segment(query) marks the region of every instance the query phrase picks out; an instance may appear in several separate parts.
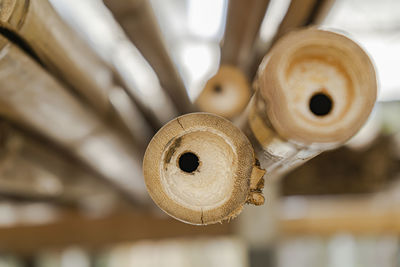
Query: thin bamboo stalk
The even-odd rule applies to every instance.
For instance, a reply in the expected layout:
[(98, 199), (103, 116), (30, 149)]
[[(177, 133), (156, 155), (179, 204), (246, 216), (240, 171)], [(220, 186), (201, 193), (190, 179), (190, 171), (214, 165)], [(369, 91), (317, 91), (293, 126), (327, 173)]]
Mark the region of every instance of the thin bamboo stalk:
[(322, 22), (328, 13), (335, 1), (333, 0), (292, 0), (284, 17), (279, 27), (275, 36), (275, 40), (277, 40), (285, 34), (294, 29), (320, 23)]
[(235, 66), (245, 72), (247, 72), (244, 69), (248, 60), (253, 52), (254, 43), (258, 35), (260, 27), (270, 1), (268, 0), (252, 0), (248, 1), (236, 0), (229, 0), (228, 7), (225, 31), (221, 48), (221, 65), (230, 65)]
[[(176, 108), (162, 87), (156, 74), (149, 64), (138, 50), (126, 36), (120, 26), (115, 20), (109, 10), (102, 3), (90, 1), (84, 1), (76, 2), (72, 6), (68, 0), (50, 0), (54, 7), (58, 10), (65, 20), (82, 38), (86, 40), (101, 58), (105, 61), (113, 68), (116, 78), (116, 82), (124, 87), (126, 92), (140, 109), (153, 128), (158, 129), (170, 120), (179, 115)], [(92, 29), (95, 27), (101, 29), (101, 31)], [(107, 39), (103, 38), (107, 35)], [(146, 144), (149, 142), (142, 142)]]
[(180, 75), (175, 65), (168, 52), (151, 5), (148, 0), (104, 0), (105, 5), (108, 7), (122, 27), (127, 35), (150, 64), (159, 77), (161, 84), (181, 114), (189, 112), (193, 110), (193, 106), (189, 98), (187, 91)]
[(238, 215), (245, 203), (262, 204), (264, 199), (261, 193), (264, 183), (263, 176), (272, 187), (278, 181), (281, 174), (302, 164), (313, 157), (324, 151), (341, 145), (358, 131), (366, 121), (375, 103), (377, 87), (376, 77), (372, 63), (364, 51), (350, 39), (335, 33), (314, 29), (308, 29), (289, 34), (278, 42), (261, 64), (255, 84), (256, 93), (238, 124), (241, 130), (228, 121), (211, 114), (191, 114), (177, 118), (162, 128), (148, 145), (144, 160), (144, 175), (149, 192), (154, 201), (167, 213), (180, 220), (194, 224), (208, 224), (230, 219)]
[[(88, 46), (85, 42), (78, 37), (62, 20), (52, 7), (47, 0), (39, 1), (17, 0), (1, 0), (0, 3), (3, 8), (0, 11), (0, 24), (3, 29), (1, 32), (12, 39), (19, 39), (18, 44), (26, 48), (36, 56), (44, 65), (48, 69), (64, 83), (74, 88), (76, 92), (86, 100), (99, 112), (110, 120), (126, 126), (139, 143), (146, 143), (151, 135), (150, 129), (140, 112), (126, 95), (123, 108), (111, 101), (110, 97), (123, 89), (118, 87), (114, 84), (112, 71)], [(144, 130), (132, 132), (132, 124), (118, 115), (125, 112), (127, 107)]]
[(60, 84), (40, 67), (33, 59), (28, 56), (18, 47), (1, 37), (0, 44), (2, 57), (0, 61), (0, 114), (15, 123), (40, 134), (62, 147), (133, 198), (142, 201), (146, 195), (141, 177), (140, 159), (133, 147), (124, 136), (113, 130), (86, 108)]

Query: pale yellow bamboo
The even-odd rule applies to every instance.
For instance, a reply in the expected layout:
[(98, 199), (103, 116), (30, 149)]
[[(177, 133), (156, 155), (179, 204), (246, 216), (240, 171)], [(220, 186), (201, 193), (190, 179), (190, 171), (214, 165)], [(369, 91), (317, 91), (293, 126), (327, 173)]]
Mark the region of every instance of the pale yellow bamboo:
[[(266, 57), (260, 67), (255, 84), (256, 93), (238, 124), (246, 136), (230, 122), (211, 114), (192, 114), (180, 117), (172, 121), (160, 130), (153, 139), (147, 149), (144, 160), (144, 175), (149, 192), (155, 202), (169, 214), (185, 222), (196, 224), (207, 224), (229, 219), (237, 215), (245, 203), (262, 204), (264, 199), (261, 194), (263, 183), (262, 175), (267, 179), (267, 186), (274, 186), (283, 173), (300, 165), (324, 151), (341, 145), (356, 133), (366, 121), (374, 105), (377, 91), (377, 83), (374, 68), (367, 54), (354, 42), (342, 35), (317, 29), (307, 29), (291, 33), (281, 39)], [(264, 170), (260, 170), (253, 158), (255, 154)]]
[(23, 46), (28, 47), (40, 60), (51, 73), (73, 88), (99, 112), (104, 116), (117, 123), (124, 124), (129, 130), (133, 129), (131, 123), (125, 119), (119, 116), (128, 109), (132, 112), (132, 116), (136, 118), (136, 123), (141, 125), (144, 131), (139, 131), (131, 132), (138, 141), (138, 143), (146, 143), (150, 135), (150, 128), (133, 102), (126, 95), (124, 101), (125, 105), (122, 107), (111, 101), (110, 99), (115, 92), (124, 90), (114, 84), (112, 70), (90, 49), (86, 43), (82, 40), (66, 25), (55, 11), (47, 0), (34, 1), (22, 0), (0, 0), (0, 25), (8, 31), (8, 33), (3, 30), (3, 34), (16, 36), (24, 42)]
[(230, 65), (235, 66), (245, 72), (244, 68), (247, 64), (247, 62), (253, 53), (254, 43), (257, 37), (263, 19), (270, 1), (268, 0), (250, 0), (246, 1), (238, 0), (229, 0), (225, 30), (221, 48), (221, 65)]
[(133, 147), (127, 139), (97, 117), (43, 69), (31, 58), (24, 53), (20, 48), (1, 37), (0, 44), (2, 57), (0, 61), (0, 114), (4, 117), (23, 127), (34, 131), (61, 146), (81, 160), (85, 164), (89, 166), (102, 176), (139, 201), (145, 198), (144, 186), (141, 177), (140, 160)]
[(264, 59), (260, 67), (255, 84), (257, 91), (252, 100), (242, 121), (242, 128), (254, 146), (262, 167), (266, 169), (268, 177), (278, 177), (283, 173), (301, 164), (325, 150), (334, 148), (344, 143), (360, 129), (367, 119), (375, 103), (377, 91), (377, 83), (374, 68), (367, 54), (354, 42), (342, 35), (330, 32), (311, 28), (291, 33), (282, 38)]

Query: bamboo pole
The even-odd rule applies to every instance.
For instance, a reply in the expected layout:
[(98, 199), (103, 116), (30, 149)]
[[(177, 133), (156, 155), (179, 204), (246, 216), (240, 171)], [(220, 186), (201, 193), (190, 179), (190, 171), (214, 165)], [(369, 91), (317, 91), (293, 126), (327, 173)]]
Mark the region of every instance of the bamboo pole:
[[(2, 33), (11, 39), (17, 40), (17, 44), (26, 49), (39, 59), (41, 63), (64, 83), (70, 86), (99, 112), (112, 121), (125, 126), (137, 140), (138, 144), (148, 142), (151, 135), (150, 128), (133, 102), (125, 95), (124, 105), (120, 106), (110, 99), (119, 91), (120, 99), (124, 90), (114, 84), (112, 71), (61, 19), (47, 0), (36, 1), (20, 0), (0, 0), (0, 24), (3, 29)], [(141, 125), (142, 131), (132, 131), (135, 127), (125, 118), (119, 116), (127, 111), (132, 112), (131, 116), (135, 118), (136, 123)]]
[(290, 4), (286, 13), (279, 27), (275, 36), (275, 40), (277, 40), (285, 34), (292, 30), (303, 27), (315, 24), (320, 24), (324, 19), (328, 13), (335, 1), (333, 0), (291, 0)]
[[(383, 192), (376, 194), (371, 194), (355, 196), (350, 195), (338, 197), (300, 197), (293, 199), (295, 197), (288, 197), (284, 198), (281, 204), (281, 211), (279, 215), (280, 222), (279, 226), (282, 236), (287, 237), (312, 234), (322, 236), (327, 236), (345, 232), (350, 233), (353, 235), (390, 234), (398, 235), (400, 231), (400, 214), (396, 197), (390, 195), (390, 192)], [(291, 218), (289, 212), (288, 207), (296, 200), (302, 203), (302, 210), (295, 218)]]
[(374, 68), (367, 54), (354, 42), (342, 35), (313, 28), (309, 28), (288, 34), (278, 42), (265, 58), (260, 66), (255, 84), (256, 91), (244, 117), (242, 128), (252, 143), (262, 165), (266, 170), (269, 177), (276, 177), (328, 149), (332, 149), (341, 145), (356, 133), (366, 121), (374, 105), (376, 99), (377, 83)]
[[(2, 196), (27, 200), (47, 200), (54, 201), (65, 204), (84, 204), (86, 200), (98, 197), (109, 199), (116, 196), (115, 190), (111, 190), (107, 184), (100, 182), (97, 176), (91, 171), (77, 160), (56, 148), (16, 128), (5, 121), (0, 121), (1, 147), (0, 172), (0, 195)], [(101, 206), (95, 207), (101, 209)]]
[[(289, 34), (278, 42), (261, 64), (255, 86), (257, 91), (238, 124), (247, 137), (233, 124), (219, 117), (209, 114), (192, 114), (175, 119), (160, 130), (149, 144), (144, 159), (144, 174), (147, 187), (152, 198), (164, 211), (176, 218), (192, 224), (209, 224), (229, 219), (237, 215), (245, 203), (263, 204), (264, 199), (260, 192), (263, 186), (262, 175), (272, 187), (282, 173), (302, 164), (323, 151), (334, 148), (342, 144), (357, 132), (366, 121), (375, 103), (377, 86), (374, 69), (370, 60), (363, 50), (351, 40), (341, 35), (316, 29), (308, 29)], [(262, 171), (257, 165), (254, 155), (259, 159)]]
[(0, 114), (7, 119), (15, 123), (42, 135), (65, 149), (130, 196), (140, 202), (147, 197), (141, 177), (140, 159), (133, 147), (125, 137), (109, 127), (89, 110), (84, 108), (82, 104), (52, 77), (47, 73), (31, 58), (15, 45), (8, 42), (5, 38), (1, 37), (0, 44), (2, 57), (0, 61)]
[(248, 1), (236, 0), (229, 0), (228, 7), (225, 31), (221, 47), (221, 64), (217, 73), (208, 81), (203, 90), (196, 100), (196, 104), (201, 111), (213, 113), (232, 120), (242, 113), (250, 100), (252, 92), (250, 84), (246, 75), (247, 71), (248, 61), (252, 57), (254, 45), (256, 39), (263, 19), (270, 0), (252, 0)]
[(196, 103), (197, 107), (202, 111), (219, 115), (232, 120), (240, 115), (246, 107), (250, 100), (251, 96), (251, 89), (250, 84), (247, 78), (243, 73), (243, 72), (236, 67), (229, 65), (222, 65), (219, 69), (216, 75), (211, 78), (206, 84), (204, 88), (197, 98)]
[(245, 72), (244, 68), (246, 65), (248, 60), (253, 52), (253, 47), (270, 1), (268, 0), (252, 0), (248, 1), (236, 0), (229, 0), (226, 22), (225, 31), (221, 48), (221, 65), (230, 65), (235, 66)]
[(193, 110), (192, 104), (189, 98), (187, 91), (180, 75), (177, 70), (175, 65), (168, 52), (160, 30), (154, 13), (152, 9), (151, 4), (148, 0), (104, 0), (104, 4), (108, 7), (124, 30), (127, 35), (143, 55), (150, 64), (159, 77), (161, 84), (168, 94), (180, 113), (187, 113)]
[(205, 113), (193, 113), (176, 118), (164, 126), (155, 136), (150, 143), (145, 155), (143, 165), (145, 181), (150, 195), (159, 207), (176, 219), (193, 224), (202, 225), (214, 223), (233, 218), (239, 213), (246, 202), (258, 205), (262, 204), (264, 199), (260, 192), (263, 184), (262, 177), (264, 173), (257, 165), (252, 147), (245, 135), (232, 123), (221, 117)]

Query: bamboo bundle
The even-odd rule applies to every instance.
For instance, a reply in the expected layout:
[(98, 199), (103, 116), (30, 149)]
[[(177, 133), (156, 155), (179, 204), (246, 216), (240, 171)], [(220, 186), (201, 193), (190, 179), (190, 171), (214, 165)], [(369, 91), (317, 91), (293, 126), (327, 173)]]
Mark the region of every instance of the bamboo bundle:
[[(262, 175), (270, 182), (276, 180), (282, 173), (303, 163), (325, 150), (331, 149), (342, 144), (357, 132), (365, 122), (373, 108), (376, 97), (377, 84), (374, 69), (370, 60), (363, 50), (351, 40), (339, 34), (316, 29), (308, 29), (291, 33), (278, 42), (261, 64), (255, 84), (256, 93), (238, 124), (246, 136), (230, 122), (211, 114), (192, 114), (175, 119), (160, 130), (149, 144), (144, 159), (144, 174), (147, 187), (152, 198), (164, 211), (182, 221), (194, 224), (209, 224), (233, 218), (240, 212), (245, 203), (262, 204), (264, 200), (261, 192), (263, 185)], [(262, 170), (258, 166), (254, 153), (259, 160)]]
[(189, 112), (193, 110), (192, 104), (188, 96), (186, 89), (178, 71), (167, 50), (160, 30), (149, 0), (104, 0), (105, 5), (108, 7), (124, 30), (127, 35), (143, 55), (157, 74), (163, 87), (181, 114)]
[[(75, 91), (92, 105), (96, 110), (109, 119), (128, 128), (139, 143), (146, 143), (151, 133), (148, 125), (141, 117), (141, 113), (127, 95), (123, 96), (123, 89), (115, 85), (113, 81), (113, 74), (111, 70), (61, 19), (47, 0), (39, 1), (17, 0), (0, 0), (0, 17), (1, 33), (29, 52), (57, 77), (64, 83), (70, 85)], [(132, 112), (131, 116), (136, 117), (136, 123), (140, 124), (143, 131), (137, 131), (129, 120), (120, 116), (127, 111)], [(119, 95), (119, 99), (124, 98), (122, 107), (115, 100), (115, 95)]]
[(114, 130), (97, 117), (72, 95), (51, 76), (47, 73), (31, 58), (15, 45), (4, 38), (0, 37), (0, 47), (2, 56), (0, 63), (0, 114), (7, 119), (19, 125), (36, 132), (62, 147), (75, 156), (98, 173), (135, 199), (142, 201), (145, 197), (144, 186), (140, 177), (140, 159), (125, 136)]

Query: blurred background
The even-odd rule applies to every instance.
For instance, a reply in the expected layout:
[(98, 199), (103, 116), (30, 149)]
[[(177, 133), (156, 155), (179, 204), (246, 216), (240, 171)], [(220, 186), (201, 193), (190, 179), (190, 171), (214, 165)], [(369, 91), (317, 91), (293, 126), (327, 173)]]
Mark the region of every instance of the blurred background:
[[(133, 204), (131, 200), (69, 155), (58, 158), (59, 148), (50, 146), (43, 154), (37, 139), (2, 119), (0, 129), (0, 266), (74, 267), (109, 266), (158, 266), (235, 266), (239, 267), (254, 266), (299, 267), (326, 266), (333, 267), (372, 266), (391, 267), (400, 266), (400, 80), (397, 65), (400, 60), (400, 0), (335, 0), (318, 20), (308, 19), (296, 26), (318, 25), (346, 34), (361, 45), (373, 59), (379, 79), (379, 94), (377, 104), (368, 122), (361, 131), (344, 146), (334, 151), (326, 152), (286, 175), (276, 192), (265, 192), (266, 202), (262, 207), (249, 207), (237, 218), (229, 223), (206, 226), (191, 226), (168, 217), (149, 201), (145, 207)], [(151, 0), (150, 2), (168, 52), (180, 75), (192, 101), (196, 99), (209, 79), (216, 73), (219, 67), (227, 14), (228, 0)], [(51, 4), (68, 25), (110, 66), (123, 77), (147, 77), (145, 71), (135, 63), (139, 53), (147, 57), (138, 44), (129, 40), (124, 29), (101, 0), (50, 0)], [(254, 76), (251, 65), (266, 53), (275, 40), (290, 5), (291, 0), (269, 0), (251, 50), (251, 60), (243, 63), (248, 71), (250, 81)], [(146, 99), (157, 101), (151, 91), (140, 91)], [(43, 166), (37, 169), (34, 161), (40, 161)], [(137, 38), (146, 38), (139, 34)]]

